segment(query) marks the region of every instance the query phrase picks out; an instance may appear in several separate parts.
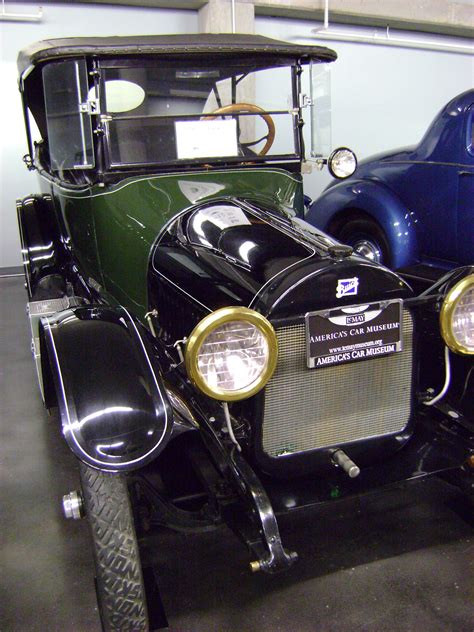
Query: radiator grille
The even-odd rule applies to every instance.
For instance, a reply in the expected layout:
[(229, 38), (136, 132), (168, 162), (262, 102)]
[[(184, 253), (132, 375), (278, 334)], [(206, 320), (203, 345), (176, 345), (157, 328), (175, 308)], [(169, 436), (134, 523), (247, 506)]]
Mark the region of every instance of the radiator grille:
[(345, 443), (392, 433), (403, 430), (409, 421), (411, 399), (413, 340), (413, 321), (408, 309), (403, 312), (403, 351), (388, 356), (322, 368), (308, 369), (306, 365), (305, 323), (276, 328), (279, 345), (279, 359), (275, 373), (266, 388), (263, 427), (263, 450), (271, 456), (310, 450), (330, 446), (340, 446)]

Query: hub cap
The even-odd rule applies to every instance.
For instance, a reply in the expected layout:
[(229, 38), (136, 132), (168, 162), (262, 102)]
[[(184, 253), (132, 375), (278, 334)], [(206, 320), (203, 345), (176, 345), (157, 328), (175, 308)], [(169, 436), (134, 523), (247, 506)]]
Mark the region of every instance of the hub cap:
[(84, 516), (84, 512), (83, 501), (81, 493), (77, 491), (73, 491), (63, 496), (62, 504), (65, 517), (69, 519), (80, 519)]
[(360, 239), (353, 243), (353, 247), (355, 252), (377, 263), (382, 263), (382, 254), (380, 249), (378, 245), (374, 242), (368, 239)]

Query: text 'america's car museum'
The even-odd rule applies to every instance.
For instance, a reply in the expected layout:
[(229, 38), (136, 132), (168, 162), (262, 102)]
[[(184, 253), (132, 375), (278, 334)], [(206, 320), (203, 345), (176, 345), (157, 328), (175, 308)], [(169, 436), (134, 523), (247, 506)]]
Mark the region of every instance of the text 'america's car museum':
[[(26, 130), (25, 190), (15, 178), (19, 250), (0, 278), (6, 338), (5, 383), (5, 418), (29, 446), (31, 480), (50, 477), (24, 511), (7, 510), (23, 500), (24, 488), (5, 507), (21, 543), (23, 517), (31, 515), (29, 596), (0, 625), (4, 630), (288, 630), (472, 630), (474, 450), (474, 91), (460, 75), (419, 121), (421, 141), (394, 151), (398, 136), (377, 139), (375, 98), (366, 106), (375, 113), (358, 121), (357, 78), (341, 92), (340, 78), (364, 47), (422, 64), (425, 55), (445, 57), (454, 66), (473, 59), (468, 40), (472, 24), (422, 34), (385, 35), (385, 43), (349, 39), (364, 26), (344, 26), (343, 2), (332, 4), (346, 38), (331, 37), (327, 23), (318, 30), (294, 0), (289, 15), (259, 13), (261, 2), (219, 2), (215, 5), (231, 13), (234, 31), (145, 35), (111, 23), (114, 32), (63, 27), (54, 37), (19, 37), (17, 110)], [(160, 15), (166, 20), (209, 19), (213, 2), (204, 7), (126, 7), (73, 3), (45, 5), (59, 20), (81, 5), (81, 14), (112, 15)], [(56, 610), (34, 600), (42, 582), (48, 593), (48, 563), (36, 567), (35, 556), (57, 555)], [(7, 555), (8, 602), (15, 603), (22, 545)], [(238, 34), (242, 3), (252, 8), (256, 34)], [(451, 563), (431, 560), (422, 580), (424, 547)], [(13, 462), (8, 485), (29, 485)], [(368, 143), (360, 150), (343, 131), (352, 129)], [(69, 566), (63, 561), (75, 550), (83, 560)], [(379, 570), (389, 558), (399, 570)], [(15, 160), (25, 154), (24, 131)], [(36, 522), (46, 538), (33, 536)], [(361, 103), (373, 97), (361, 89)], [(406, 124), (390, 118), (390, 128)]]

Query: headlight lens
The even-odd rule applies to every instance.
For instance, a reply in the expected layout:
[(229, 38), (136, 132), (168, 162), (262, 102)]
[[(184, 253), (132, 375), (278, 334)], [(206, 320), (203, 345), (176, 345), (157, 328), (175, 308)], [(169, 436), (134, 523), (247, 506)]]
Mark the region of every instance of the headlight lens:
[(263, 316), (252, 310), (240, 307), (228, 307), (216, 311), (206, 317), (196, 326), (188, 340), (186, 347), (186, 366), (188, 374), (197, 386), (205, 393), (213, 398), (225, 401), (239, 400), (252, 396), (264, 387), (275, 370), (278, 349), (276, 336), (272, 326)]
[(341, 147), (332, 152), (328, 159), (328, 167), (330, 172), (333, 177), (340, 179), (346, 178), (352, 175), (355, 171), (357, 167), (357, 160), (353, 151), (345, 147)]
[(440, 315), (440, 323), (442, 335), (448, 347), (455, 352), (463, 354), (474, 354), (474, 273), (459, 281), (448, 293), (443, 302)]

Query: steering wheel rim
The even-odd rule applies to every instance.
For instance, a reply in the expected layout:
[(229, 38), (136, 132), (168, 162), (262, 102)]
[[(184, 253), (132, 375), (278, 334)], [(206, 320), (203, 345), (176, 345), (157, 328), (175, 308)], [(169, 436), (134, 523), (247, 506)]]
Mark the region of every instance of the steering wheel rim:
[(263, 148), (258, 154), (260, 156), (266, 155), (273, 143), (275, 138), (275, 125), (272, 117), (268, 114), (260, 107), (256, 105), (248, 103), (240, 102), (223, 106), (206, 115), (202, 116), (202, 119), (212, 120), (216, 118), (220, 115), (231, 114), (236, 112), (241, 113), (250, 112), (258, 114), (266, 123), (268, 130), (267, 134), (261, 138), (266, 138), (266, 142)]

